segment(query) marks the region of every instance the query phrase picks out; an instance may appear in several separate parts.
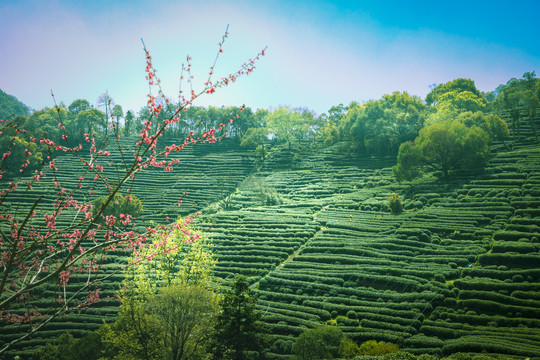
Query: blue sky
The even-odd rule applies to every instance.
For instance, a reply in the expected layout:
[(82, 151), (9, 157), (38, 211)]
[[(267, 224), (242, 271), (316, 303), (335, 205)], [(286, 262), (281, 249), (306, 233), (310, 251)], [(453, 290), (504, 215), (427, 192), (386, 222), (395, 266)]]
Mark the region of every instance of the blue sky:
[(215, 71), (217, 75), (228, 75), (267, 45), (266, 54), (253, 74), (224, 89), (200, 99), (197, 106), (246, 105), (256, 108), (284, 105), (307, 107), (320, 114), (334, 105), (379, 98), (386, 93), (402, 90), (425, 98), (431, 84), (444, 82), (460, 77), (472, 78), (480, 90), (489, 91), (513, 77), (520, 77), (526, 71), (540, 71), (539, 27), (540, 1), (303, 1), (192, 1), (122, 0), (118, 1), (0, 0), (0, 88), (35, 109), (54, 106), (49, 91), (54, 90), (57, 100), (67, 104), (82, 97), (95, 104), (98, 96), (106, 90), (122, 108), (138, 111), (143, 106), (148, 89), (144, 77), (145, 60), (140, 39), (144, 38), (167, 95), (174, 98), (178, 91), (180, 67), (187, 54), (193, 57), (196, 90), (204, 82), (223, 32), (228, 23), (230, 35)]

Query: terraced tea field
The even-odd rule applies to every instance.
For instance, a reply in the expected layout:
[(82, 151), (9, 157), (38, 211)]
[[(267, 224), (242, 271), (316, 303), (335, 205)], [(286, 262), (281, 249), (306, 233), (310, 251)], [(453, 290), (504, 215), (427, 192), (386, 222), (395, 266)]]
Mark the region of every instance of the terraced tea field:
[[(180, 158), (180, 164), (174, 173), (164, 172), (162, 168), (150, 168), (138, 174), (133, 182), (129, 184), (132, 193), (142, 200), (144, 210), (140, 218), (145, 221), (139, 224), (143, 227), (150, 222), (161, 223), (168, 215), (172, 221), (179, 215), (185, 216), (199, 210), (204, 206), (217, 201), (235, 190), (238, 184), (242, 181), (254, 170), (255, 158), (252, 152), (224, 143), (202, 144), (186, 147), (182, 152), (172, 155)], [(12, 354), (24, 354), (30, 352), (33, 347), (45, 344), (49, 340), (67, 331), (78, 337), (96, 329), (106, 321), (113, 321), (118, 311), (118, 302), (114, 297), (123, 278), (123, 274), (114, 275), (101, 285), (100, 301), (81, 314), (70, 314), (57, 318), (36, 336), (20, 343)], [(20, 204), (15, 201), (3, 205), (0, 213), (12, 213), (22, 216), (30, 210), (35, 199), (41, 195), (46, 195), (40, 204), (50, 206), (55, 198), (54, 179), (50, 173), (49, 173), (25, 196)], [(77, 189), (81, 168), (79, 162), (68, 156), (60, 156), (55, 160), (58, 171), (57, 177), (60, 184), (68, 189)], [(29, 303), (21, 302), (18, 313), (22, 314), (30, 307), (42, 313), (48, 314), (52, 295), (57, 298), (60, 288), (52, 287), (37, 295), (38, 299)], [(103, 266), (102, 273), (106, 275), (116, 271), (121, 264), (125, 264), (129, 254), (124, 252), (111, 253), (102, 262)], [(0, 330), (0, 345), (15, 338), (24, 331), (29, 325), (4, 325)], [(66, 292), (69, 297), (86, 279), (86, 274), (72, 274)], [(87, 200), (88, 192), (93, 185), (92, 179), (85, 179), (81, 190), (74, 193), (76, 200)], [(57, 226), (68, 226), (77, 215), (72, 211), (65, 211), (58, 217)], [(103, 175), (114, 180), (117, 175), (114, 167), (105, 167)], [(119, 154), (111, 152), (111, 159), (117, 162), (121, 161)], [(177, 206), (178, 199), (185, 192), (181, 206)], [(103, 195), (98, 185), (94, 196)]]
[[(252, 285), (259, 297), (259, 308), (275, 339), (270, 354), (276, 358), (286, 358), (296, 337), (303, 331), (326, 323), (336, 325), (357, 342), (374, 339), (397, 343), (403, 350), (418, 354), (448, 355), (455, 352), (494, 353), (529, 357), (540, 356), (540, 268), (539, 172), (540, 150), (536, 145), (516, 144), (513, 151), (504, 151), (496, 146), (485, 175), (444, 182), (429, 181), (413, 185), (399, 185), (392, 180), (391, 171), (384, 159), (363, 162), (347, 160), (336, 155), (329, 149), (305, 157), (291, 169), (279, 169), (280, 163), (272, 164), (244, 182), (226, 203), (206, 209), (201, 220), (215, 224), (211, 232), (219, 261), (217, 275), (225, 279), (239, 272), (252, 277)], [(386, 200), (394, 192), (402, 195), (407, 210), (397, 216), (389, 212)], [(276, 204), (264, 204), (270, 196)]]
[[(395, 159), (349, 159), (331, 147), (294, 156), (285, 149), (275, 153), (256, 173), (253, 152), (224, 143), (218, 146), (199, 146), (181, 153), (180, 169), (172, 175), (154, 169), (139, 177), (133, 185), (133, 193), (144, 199), (144, 218), (157, 222), (168, 216), (183, 215), (203, 209), (197, 221), (202, 229), (208, 229), (218, 261), (215, 274), (221, 282), (240, 273), (248, 276), (259, 299), (258, 306), (274, 340), (269, 355), (276, 359), (289, 357), (295, 337), (305, 330), (325, 324), (336, 325), (358, 343), (372, 339), (396, 343), (403, 350), (417, 354), (447, 355), (456, 352), (507, 354), (520, 358), (540, 356), (540, 148), (526, 140), (514, 144), (513, 150), (506, 150), (499, 144), (494, 145), (486, 172), (481, 176), (454, 178), (450, 181), (426, 180), (412, 184), (397, 184), (392, 177), (391, 168)], [(21, 344), (27, 348), (44, 343), (47, 337), (55, 336), (67, 330), (79, 335), (97, 328), (104, 320), (112, 320), (117, 308), (115, 302), (102, 301), (80, 317), (69, 316), (54, 323), (40, 336)], [(405, 211), (397, 215), (391, 214), (386, 203), (393, 192), (403, 197)], [(104, 294), (112, 296), (121, 277), (117, 277), (104, 289)], [(105, 270), (115, 268), (124, 258), (120, 255), (111, 258)], [(9, 339), (18, 329), (6, 327), (1, 330), (2, 338)], [(175, 203), (182, 192), (188, 192), (180, 209)], [(62, 177), (67, 182), (70, 174), (63, 172)]]

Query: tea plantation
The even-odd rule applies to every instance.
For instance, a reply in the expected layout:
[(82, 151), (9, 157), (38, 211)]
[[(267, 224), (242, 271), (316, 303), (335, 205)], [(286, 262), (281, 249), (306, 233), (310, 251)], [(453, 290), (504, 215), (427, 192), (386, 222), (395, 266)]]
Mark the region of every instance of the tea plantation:
[[(215, 224), (211, 231), (218, 259), (216, 274), (224, 279), (241, 273), (252, 277), (252, 284), (259, 298), (258, 306), (272, 332), (273, 342), (270, 354), (276, 358), (286, 358), (296, 337), (305, 330), (325, 323), (337, 326), (358, 343), (373, 339), (399, 344), (402, 350), (415, 354), (447, 355), (458, 352), (514, 355), (520, 357), (540, 357), (540, 241), (539, 199), (540, 195), (540, 150), (537, 145), (525, 141), (514, 143), (512, 151), (495, 144), (485, 173), (481, 176), (457, 178), (445, 182), (427, 181), (400, 185), (393, 180), (388, 159), (350, 160), (331, 148), (294, 157), (285, 150), (275, 158), (268, 161), (262, 170), (247, 179), (226, 199), (205, 209), (200, 221)], [(394, 192), (402, 195), (406, 210), (399, 215), (390, 214), (386, 200)], [(287, 162), (278, 162), (281, 156), (290, 158)]]
[[(221, 281), (242, 273), (247, 276), (259, 300), (257, 306), (271, 331), (270, 358), (288, 358), (296, 337), (305, 330), (327, 324), (335, 325), (358, 343), (373, 339), (398, 344), (401, 350), (416, 354), (448, 355), (456, 352), (512, 355), (518, 358), (540, 358), (540, 147), (528, 139), (514, 141), (510, 150), (498, 143), (493, 144), (486, 171), (481, 175), (457, 177), (442, 182), (428, 177), (412, 183), (397, 183), (391, 175), (395, 158), (353, 158), (341, 152), (339, 146), (306, 150), (276, 148), (257, 169), (255, 152), (228, 142), (190, 147), (180, 152), (180, 165), (173, 175), (152, 169), (137, 176), (131, 191), (144, 201), (143, 219), (156, 223), (170, 217), (202, 211), (196, 222), (212, 238), (217, 261), (215, 276)], [(102, 300), (81, 314), (70, 314), (55, 320), (36, 336), (21, 343), (14, 351), (23, 354), (66, 331), (78, 337), (96, 329), (105, 321), (112, 322), (119, 307), (113, 297), (123, 277), (118, 275), (103, 285)], [(76, 184), (78, 177), (70, 171), (71, 162), (58, 158), (59, 177), (66, 186)], [(388, 197), (395, 193), (402, 197), (404, 212), (392, 214), (388, 207)], [(24, 330), (24, 325), (0, 328), (0, 340), (8, 341)], [(112, 271), (125, 261), (127, 254), (110, 255), (103, 272)], [(52, 178), (46, 178), (50, 185), (35, 190), (37, 196), (53, 188)], [(183, 192), (187, 193), (180, 208), (176, 204)], [(73, 290), (84, 277), (73, 279)], [(33, 204), (21, 204), (21, 214)], [(48, 305), (35, 301), (37, 309)]]

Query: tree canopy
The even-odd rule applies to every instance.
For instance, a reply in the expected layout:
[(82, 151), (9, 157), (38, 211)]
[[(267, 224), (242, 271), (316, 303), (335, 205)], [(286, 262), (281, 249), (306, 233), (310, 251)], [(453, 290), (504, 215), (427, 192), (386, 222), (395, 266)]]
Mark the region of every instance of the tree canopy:
[(30, 108), (20, 101), (14, 96), (6, 93), (0, 89), (0, 120), (9, 120), (14, 118), (18, 116), (22, 116), (27, 117), (30, 115)]
[(218, 316), (214, 334), (211, 345), (212, 352), (216, 360), (220, 359), (243, 360), (264, 358), (264, 351), (267, 341), (265, 334), (266, 330), (261, 320), (261, 314), (255, 307), (257, 299), (251, 294), (247, 278), (241, 275), (237, 275), (232, 282), (230, 291), (225, 292), (220, 301), (221, 311)]

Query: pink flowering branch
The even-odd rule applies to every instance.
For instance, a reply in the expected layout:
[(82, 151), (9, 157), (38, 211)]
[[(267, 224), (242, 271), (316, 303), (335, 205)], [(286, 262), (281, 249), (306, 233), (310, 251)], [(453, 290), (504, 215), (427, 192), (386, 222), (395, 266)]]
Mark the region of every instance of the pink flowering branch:
[[(122, 270), (121, 266), (110, 274), (102, 274), (101, 258), (106, 252), (122, 250), (138, 251), (152, 234), (169, 234), (186, 224), (159, 224), (140, 232), (135, 232), (136, 218), (129, 214), (112, 215), (105, 212), (112, 206), (121, 189), (131, 190), (129, 184), (138, 172), (151, 167), (161, 167), (169, 173), (180, 160), (168, 156), (173, 152), (178, 152), (188, 145), (203, 142), (214, 143), (227, 135), (226, 128), (238, 114), (216, 127), (197, 134), (191, 131), (179, 145), (169, 145), (158, 151), (158, 140), (172, 124), (178, 123), (183, 112), (200, 96), (209, 94), (236, 81), (240, 77), (251, 73), (264, 50), (253, 59), (243, 64), (237, 72), (212, 83), (212, 76), (224, 42), (229, 33), (225, 31), (207, 81), (201, 91), (194, 92), (190, 56), (187, 67), (182, 66), (182, 73), (188, 73), (191, 93), (187, 99), (182, 95), (177, 108), (173, 110), (161, 87), (161, 81), (157, 76), (150, 55), (143, 42), (146, 59), (146, 77), (149, 87), (147, 105), (150, 115), (141, 130), (130, 160), (121, 146), (117, 124), (111, 124), (118, 151), (121, 155), (121, 163), (115, 162), (107, 148), (109, 136), (99, 146), (95, 134), (85, 134), (84, 141), (88, 150), (88, 155), (82, 155), (83, 144), (71, 144), (62, 114), (62, 110), (57, 104), (52, 92), (61, 140), (56, 141), (46, 135), (40, 139), (29, 137), (30, 143), (47, 149), (47, 157), (29, 178), (25, 173), (32, 156), (30, 149), (25, 149), (25, 159), (20, 166), (20, 175), (3, 186), (0, 191), (0, 206), (16, 205), (14, 211), (0, 214), (0, 268), (2, 272), (0, 279), (0, 323), (27, 322), (31, 324), (30, 332), (6, 344), (0, 351), (0, 355), (17, 343), (39, 330), (53, 318), (71, 308), (83, 308), (99, 299), (99, 289), (90, 290), (100, 282)], [(21, 301), (29, 301), (34, 291), (48, 284), (56, 284), (62, 289), (55, 309), (46, 315), (33, 310), (22, 317), (13, 311)], [(54, 154), (65, 153), (76, 159), (80, 166), (80, 175), (74, 187), (64, 187)], [(42, 185), (46, 179), (53, 184), (56, 195), (53, 201), (49, 202), (49, 195), (41, 195), (33, 199), (32, 188)], [(72, 273), (87, 273), (87, 280), (69, 297), (66, 291)], [(95, 210), (90, 202), (78, 200), (97, 195), (96, 191), (101, 189), (107, 194), (101, 206)], [(19, 135), (26, 132), (10, 122), (1, 121), (0, 134), (14, 128), (13, 144)], [(0, 158), (0, 176), (3, 176), (4, 166), (12, 155), (10, 147)], [(72, 224), (59, 227), (58, 222), (61, 216), (70, 216)], [(159, 116), (165, 106), (172, 115), (161, 122)], [(116, 177), (115, 182), (107, 177), (105, 169), (113, 168)], [(26, 214), (21, 204), (30, 200), (34, 202)], [(157, 88), (158, 100), (152, 93), (152, 88)], [(22, 193), (16, 189), (22, 184), (26, 185)], [(166, 251), (157, 247), (156, 251)], [(86, 183), (91, 180), (90, 188)], [(190, 241), (198, 240), (194, 236)]]

